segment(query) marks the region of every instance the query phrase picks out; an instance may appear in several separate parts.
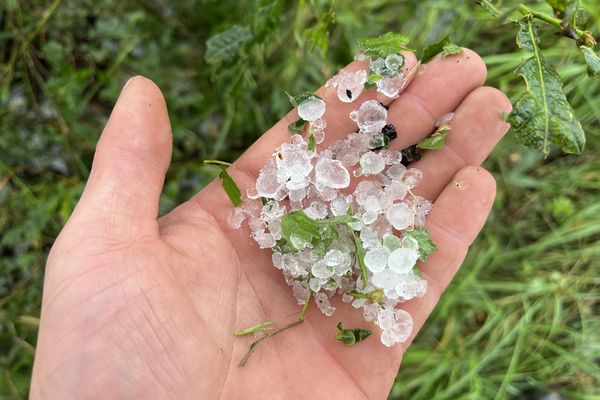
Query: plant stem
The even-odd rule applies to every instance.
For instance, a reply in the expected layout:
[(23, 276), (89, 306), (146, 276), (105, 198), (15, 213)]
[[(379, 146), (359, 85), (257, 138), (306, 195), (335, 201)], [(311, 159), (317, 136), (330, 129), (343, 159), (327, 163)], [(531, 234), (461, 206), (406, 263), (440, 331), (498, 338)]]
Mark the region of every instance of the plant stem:
[(305, 317), (305, 315), (307, 311), (310, 299), (311, 299), (312, 291), (309, 287), (306, 299), (303, 307), (298, 318), (299, 321), (303, 321)]
[(277, 329), (271, 333), (262, 336), (256, 340), (251, 344), (249, 349), (245, 355), (239, 363), (239, 367), (243, 367), (247, 362), (250, 357), (260, 343), (288, 329), (298, 325), (304, 322), (304, 318), (303, 320), (298, 319), (282, 327)]
[(561, 19), (555, 17), (542, 12), (537, 11), (525, 5), (521, 4), (517, 7), (519, 12), (524, 15), (530, 15), (533, 17), (559, 28), (564, 35), (571, 38), (580, 40), (582, 42), (587, 45), (594, 45), (595, 41), (591, 33), (580, 29), (575, 26), (569, 26), (572, 30), (578, 37), (573, 37), (569, 35), (569, 31), (565, 30)]
[(231, 163), (223, 161), (217, 160), (205, 160), (204, 159), (203, 164), (208, 165), (213, 165), (218, 166), (222, 168), (226, 168), (232, 165)]
[(363, 288), (367, 285), (367, 273), (365, 264), (364, 259), (365, 252), (360, 239), (357, 235), (355, 231), (351, 229), (351, 230), (356, 247), (357, 251), (357, 255), (361, 272), (361, 277)]

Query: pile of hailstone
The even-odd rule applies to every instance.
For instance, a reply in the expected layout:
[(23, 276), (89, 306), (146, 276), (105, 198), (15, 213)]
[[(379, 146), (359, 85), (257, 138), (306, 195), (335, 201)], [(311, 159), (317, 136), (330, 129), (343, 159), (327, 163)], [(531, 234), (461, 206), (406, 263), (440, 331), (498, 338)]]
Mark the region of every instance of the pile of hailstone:
[[(313, 297), (320, 311), (327, 316), (332, 316), (336, 310), (329, 300), (338, 293), (343, 301), (362, 311), (365, 320), (377, 324), (381, 329), (381, 342), (387, 346), (406, 341), (411, 334), (413, 322), (410, 314), (398, 307), (401, 303), (424, 294), (428, 283), (420, 277), (416, 264), (421, 255), (420, 242), (412, 233), (422, 229), (433, 204), (424, 198), (414, 195), (413, 191), (422, 181), (422, 171), (404, 166), (401, 152), (390, 149), (388, 143), (396, 137), (395, 127), (388, 123), (388, 108), (373, 99), (357, 105), (348, 117), (356, 122), (357, 130), (336, 141), (327, 148), (319, 148), (325, 137), (326, 124), (323, 118), (327, 107), (323, 100), (314, 95), (306, 97), (298, 106), (299, 117), (306, 122), (306, 138), (299, 134), (292, 135), (290, 142), (281, 145), (262, 169), (254, 188), (248, 191), (247, 200), (229, 215), (229, 224), (237, 229), (246, 221), (258, 246), (271, 249), (274, 268), (281, 270), (300, 306)], [(385, 58), (370, 59), (368, 71), (340, 72), (325, 85), (331, 90), (336, 90), (339, 100), (346, 103), (354, 102), (365, 89), (368, 77), (375, 72), (381, 77), (371, 86), (389, 98), (397, 98), (407, 83), (411, 71), (403, 71), (404, 59), (401, 55), (393, 54)]]

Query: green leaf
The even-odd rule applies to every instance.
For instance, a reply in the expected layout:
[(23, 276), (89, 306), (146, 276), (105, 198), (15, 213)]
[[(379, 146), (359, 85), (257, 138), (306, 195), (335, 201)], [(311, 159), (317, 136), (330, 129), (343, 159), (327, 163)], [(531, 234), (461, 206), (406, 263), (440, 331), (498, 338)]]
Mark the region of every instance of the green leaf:
[(312, 133), (308, 135), (308, 150), (315, 150), (317, 145), (315, 136)]
[(463, 49), (459, 46), (451, 42), (449, 36), (446, 36), (438, 42), (431, 44), (424, 49), (422, 54), (421, 61), (424, 64), (428, 62), (432, 59), (438, 54), (442, 54), (443, 56), (447, 56), (459, 54), (463, 53)]
[(321, 99), (320, 97), (311, 92), (306, 92), (299, 95), (294, 96), (290, 94), (287, 92), (285, 92), (287, 95), (291, 104), (295, 107), (297, 107), (303, 102), (307, 100), (312, 98), (316, 98)]
[(519, 30), (516, 37), (516, 43), (520, 49), (531, 51), (534, 51), (534, 42), (535, 40), (535, 45), (539, 45), (539, 36), (538, 38), (539, 27), (536, 25), (534, 25), (535, 35), (530, 35), (529, 28), (527, 22), (527, 18), (521, 21), (523, 22), (519, 22)]
[(441, 129), (434, 132), (434, 133), (417, 144), (418, 147), (422, 149), (440, 149), (444, 148), (445, 143), (445, 139), (450, 129)]
[(261, 323), (241, 330), (234, 333), (234, 336), (245, 336), (253, 333), (262, 332), (266, 330), (270, 329), (270, 325), (273, 324), (273, 321), (266, 321), (268, 322)]
[(230, 200), (232, 204), (236, 207), (242, 204), (241, 193), (240, 189), (235, 182), (226, 171), (224, 168), (219, 175), (221, 179), (223, 188)]
[(335, 14), (334, 9), (335, 1), (333, 1), (330, 6), (329, 11), (320, 15), (317, 23), (312, 27), (305, 30), (303, 35), (305, 40), (310, 43), (310, 51), (312, 52), (315, 48), (319, 49), (323, 58), (326, 55), (329, 43), (329, 26), (335, 23)]
[(348, 329), (350, 328), (343, 328), (341, 321), (337, 325), (338, 332), (335, 339), (347, 345), (353, 345), (364, 340), (371, 335), (372, 331), (368, 329), (360, 328)]
[(590, 77), (595, 78), (600, 78), (600, 57), (590, 48), (585, 46), (581, 46), (580, 48), (584, 56), (585, 60), (587, 64), (587, 72)]
[(306, 121), (302, 120), (304, 119), (299, 118), (299, 119), (292, 123), (288, 125), (288, 129), (291, 133), (295, 134), (299, 134), (303, 131)]
[(245, 44), (253, 39), (253, 35), (249, 28), (245, 26), (234, 25), (234, 26), (227, 30), (217, 34), (208, 39), (206, 43), (206, 47), (205, 60), (209, 63), (213, 63), (221, 61), (228, 62), (236, 58), (236, 57)]
[(295, 250), (300, 250), (315, 239), (321, 239), (320, 227), (316, 220), (314, 220), (309, 217), (301, 210), (296, 210), (282, 215), (281, 224), (282, 235)]
[(532, 21), (526, 21), (534, 54), (522, 64), (518, 68), (516, 72), (524, 78), (527, 86), (527, 91), (515, 104), (508, 120), (515, 131), (517, 139), (526, 146), (537, 148), (548, 154), (550, 142), (554, 144), (567, 153), (581, 154), (585, 144), (585, 134), (563, 92), (559, 75), (547, 62), (542, 55), (537, 44), (537, 35)]
[(416, 228), (411, 231), (404, 232), (404, 237), (410, 237), (416, 240), (419, 246), (420, 258), (423, 262), (427, 260), (428, 256), (432, 253), (438, 249), (431, 239), (428, 231), (424, 228), (420, 227), (421, 228)]
[(486, 9), (492, 16), (497, 17), (501, 15), (501, 14), (498, 9), (494, 6), (490, 0), (477, 0), (477, 3), (482, 7)]
[(365, 251), (362, 244), (361, 240), (355, 231), (352, 231), (352, 233), (356, 248), (356, 252), (359, 265), (361, 273), (361, 278), (363, 287), (365, 287), (367, 283), (367, 268), (364, 259), (365, 255)]
[(388, 32), (375, 38), (363, 38), (357, 39), (358, 45), (365, 54), (374, 57), (386, 57), (391, 54), (396, 54), (407, 49), (406, 45), (409, 43), (409, 39), (403, 35), (391, 32)]

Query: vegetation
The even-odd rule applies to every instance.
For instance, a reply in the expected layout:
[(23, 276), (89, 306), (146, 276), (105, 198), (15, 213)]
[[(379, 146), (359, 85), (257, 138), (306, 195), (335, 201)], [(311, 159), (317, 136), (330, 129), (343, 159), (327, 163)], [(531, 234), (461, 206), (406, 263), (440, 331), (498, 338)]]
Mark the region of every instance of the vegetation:
[[(0, 2), (0, 398), (15, 399), (26, 397), (36, 341), (44, 262), (53, 241), (72, 210), (88, 176), (95, 144), (121, 87), (132, 74), (143, 74), (155, 80), (165, 93), (170, 110), (174, 137), (173, 161), (162, 197), (161, 211), (165, 213), (219, 175), (220, 168), (201, 162), (206, 159), (233, 160), (290, 108), (284, 89), (296, 94), (314, 90), (356, 54), (356, 38), (376, 36), (383, 32), (399, 31), (411, 39), (411, 46), (422, 48), (447, 36), (483, 55), (488, 67), (488, 84), (502, 89), (515, 104), (524, 93), (523, 80), (512, 72), (532, 53), (515, 45), (517, 26), (468, 1), (416, 0), (367, 0), (363, 1), (203, 0), (172, 1), (162, 0), (7, 0)], [(600, 80), (589, 79), (583, 57), (589, 58), (593, 75), (594, 55), (580, 49), (569, 39), (557, 40), (553, 29), (540, 29), (539, 51), (562, 78), (564, 92), (588, 140), (581, 156), (565, 155), (549, 147), (547, 155), (522, 147), (510, 133), (485, 164), (498, 179), (498, 197), (486, 228), (473, 247), (464, 266), (408, 353), (390, 397), (394, 399), (539, 398), (553, 391), (568, 399), (591, 399), (600, 397), (600, 339), (599, 294), (600, 261)], [(580, 4), (593, 14), (587, 30), (600, 33), (600, 0), (580, 0)], [(543, 2), (526, 1), (527, 6), (551, 16), (553, 10)], [(520, 2), (493, 2), (498, 9), (516, 9)]]

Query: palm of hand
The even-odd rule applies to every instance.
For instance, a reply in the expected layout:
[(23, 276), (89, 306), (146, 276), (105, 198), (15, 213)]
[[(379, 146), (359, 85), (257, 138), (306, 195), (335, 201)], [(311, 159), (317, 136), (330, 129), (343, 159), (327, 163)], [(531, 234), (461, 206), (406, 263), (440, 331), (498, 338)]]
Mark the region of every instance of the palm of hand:
[[(159, 196), (170, 155), (169, 123), (159, 90), (147, 80), (138, 77), (125, 88), (99, 144), (90, 179), (81, 200), (54, 247), (48, 260), (41, 327), (31, 397), (180, 398), (320, 398), (328, 394), (336, 398), (386, 398), (406, 346), (384, 347), (375, 336), (351, 348), (334, 341), (337, 320), (348, 326), (366, 326), (361, 314), (344, 303), (333, 303), (338, 308), (333, 318), (326, 318), (312, 304), (305, 323), (263, 343), (243, 369), (237, 366), (252, 339), (233, 337), (233, 331), (300, 311), (279, 271), (273, 268), (269, 251), (258, 249), (245, 229), (233, 230), (225, 223), (229, 207), (217, 181), (167, 215), (156, 220)], [(429, 104), (422, 112), (432, 119), (458, 107), (454, 137), (449, 138), (447, 149), (426, 155), (418, 167), (426, 172), (444, 162), (449, 166), (422, 191), (424, 196), (437, 199), (429, 228), (440, 250), (421, 268), (430, 283), (430, 292), (423, 298), (405, 304), (415, 320), (415, 331), (419, 329), (461, 262), (468, 247), (485, 220), (493, 197), (493, 179), (481, 169), (461, 166), (480, 164), (507, 128), (496, 116), (510, 106), (500, 93), (488, 88), (475, 89), (482, 83), (482, 63), (474, 53), (466, 52), (455, 72), (444, 77), (453, 86), (442, 100), (427, 94), (432, 81), (419, 75), (405, 93)], [(286, 127), (289, 122), (285, 118), (260, 139), (229, 171), (242, 188), (249, 187), (268, 154), (287, 137)], [(349, 132), (346, 107), (352, 109), (355, 105), (341, 105), (339, 115), (332, 111), (328, 125)], [(488, 132), (475, 151), (461, 150), (475, 126)], [(468, 201), (473, 203), (469, 219), (461, 222), (461, 231), (452, 229), (453, 223), (461, 219), (461, 206)], [(418, 126), (417, 115), (408, 142), (432, 129)], [(425, 72), (435, 76), (435, 68), (447, 68), (451, 61), (435, 60)], [(414, 99), (402, 103), (403, 96), (393, 104), (391, 110), (415, 104)], [(464, 165), (443, 158), (446, 152), (462, 159)], [(454, 184), (441, 192), (455, 173)]]

